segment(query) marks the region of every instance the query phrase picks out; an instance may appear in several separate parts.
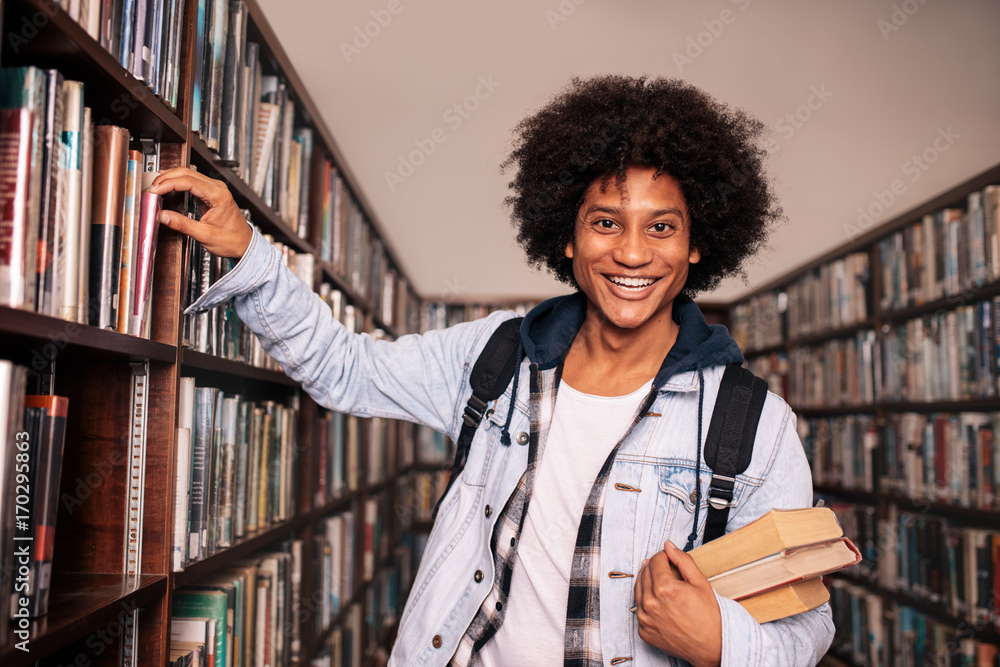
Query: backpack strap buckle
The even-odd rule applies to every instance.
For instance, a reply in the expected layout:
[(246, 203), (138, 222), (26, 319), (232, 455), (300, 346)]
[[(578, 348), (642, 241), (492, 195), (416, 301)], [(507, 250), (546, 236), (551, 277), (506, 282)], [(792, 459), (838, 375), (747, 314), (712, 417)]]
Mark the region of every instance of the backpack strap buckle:
[(708, 502), (711, 507), (717, 510), (724, 510), (732, 507), (733, 503), (735, 479), (736, 478), (713, 473), (708, 495)]
[(469, 398), (463, 417), (463, 423), (472, 428), (477, 428), (483, 417), (487, 403), (474, 395)]

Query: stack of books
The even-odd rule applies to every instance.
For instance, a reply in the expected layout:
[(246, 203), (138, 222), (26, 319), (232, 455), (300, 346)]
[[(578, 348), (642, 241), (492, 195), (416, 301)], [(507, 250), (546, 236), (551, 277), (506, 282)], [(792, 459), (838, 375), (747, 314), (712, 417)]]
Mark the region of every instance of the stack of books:
[(851, 541), (845, 537), (836, 517), (828, 507), (818, 507), (792, 510), (772, 510), (751, 523), (689, 552), (718, 595), (738, 601), (760, 624), (801, 613), (817, 607), (829, 600), (829, 593), (820, 578), (824, 575), (857, 564), (862, 560), (860, 553)]

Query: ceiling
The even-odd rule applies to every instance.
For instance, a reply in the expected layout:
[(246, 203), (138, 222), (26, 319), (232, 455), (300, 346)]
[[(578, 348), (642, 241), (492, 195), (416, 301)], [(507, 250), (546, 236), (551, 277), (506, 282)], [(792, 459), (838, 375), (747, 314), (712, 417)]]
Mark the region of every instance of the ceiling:
[[(849, 225), (856, 224), (860, 209), (885, 201), (884, 222), (1000, 161), (1000, 2), (989, 0), (722, 0), (695, 3), (646, 0), (374, 0), (359, 1), (259, 0), (264, 12), (332, 132), (402, 267), (422, 297), (452, 300), (544, 298), (568, 289), (525, 265), (502, 203), (510, 176), (498, 173), (517, 120), (542, 105), (572, 77), (607, 73), (683, 77), (723, 101), (753, 113), (772, 129), (774, 150), (768, 164), (788, 220), (770, 238), (769, 248), (747, 266), (749, 281), (729, 280), (706, 299), (727, 301), (847, 241)], [(922, 155), (934, 162), (917, 165), (911, 158)], [(452, 108), (465, 103), (464, 118)]]

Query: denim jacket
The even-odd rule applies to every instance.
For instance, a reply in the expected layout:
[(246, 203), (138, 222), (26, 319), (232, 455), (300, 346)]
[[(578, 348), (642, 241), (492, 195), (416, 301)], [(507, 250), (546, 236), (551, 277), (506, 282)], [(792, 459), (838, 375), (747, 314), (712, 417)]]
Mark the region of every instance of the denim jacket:
[[(211, 308), (233, 298), (241, 320), (257, 334), (266, 350), (320, 405), (353, 415), (419, 422), (457, 439), (468, 394), (470, 369), (495, 328), (513, 313), (493, 313), (487, 318), (420, 335), (405, 335), (390, 343), (347, 332), (332, 316), (324, 302), (283, 265), (280, 253), (256, 233), (243, 259), (188, 310)], [(511, 387), (494, 403), (476, 434), (465, 469), (442, 503), (405, 606), (390, 662), (394, 665), (446, 665), (489, 591), (495, 576), (490, 542), (495, 523), (527, 465), (527, 443), (531, 420), (528, 397), (532, 373), (553, 373), (559, 348), (567, 347), (580, 324), (570, 319), (544, 328), (547, 338), (527, 340), (510, 422), (511, 446), (502, 446), (500, 435), (511, 404)], [(705, 407), (702, 423), (708, 424), (727, 358), (703, 367), (700, 362), (704, 385), (694, 368), (657, 379), (657, 396), (649, 411), (657, 417), (640, 420), (618, 448), (604, 502), (600, 555), (602, 571), (638, 572), (643, 560), (662, 550), (665, 539), (684, 546), (693, 524), (700, 397)], [(772, 508), (801, 508), (812, 504), (811, 476), (790, 409), (781, 399), (769, 393), (760, 419), (751, 466), (737, 478), (728, 530), (745, 525)], [(738, 603), (716, 596), (722, 619), (722, 666), (816, 665), (832, 641), (833, 627), (829, 605), (761, 626)], [(616, 656), (628, 656), (635, 665), (686, 665), (644, 642), (638, 635), (632, 578), (606, 578), (600, 588), (601, 649), (605, 665)], [(709, 479), (703, 460), (699, 537), (704, 529)], [(685, 311), (693, 326), (708, 328), (693, 302)], [(530, 333), (531, 316), (522, 328), (522, 340)], [(616, 483), (643, 491), (639, 493), (616, 489)], [(713, 339), (725, 329), (711, 326)]]

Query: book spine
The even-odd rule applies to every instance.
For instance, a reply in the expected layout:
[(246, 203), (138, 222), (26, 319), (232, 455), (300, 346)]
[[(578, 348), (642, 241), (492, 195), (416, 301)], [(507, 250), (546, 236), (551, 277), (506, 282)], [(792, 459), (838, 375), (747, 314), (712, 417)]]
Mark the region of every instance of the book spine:
[(129, 59), (131, 73), (138, 81), (148, 82), (147, 75), (149, 44), (148, 40), (150, 15), (149, 8), (149, 3), (157, 0), (135, 0), (135, 13), (133, 29), (133, 39), (131, 53)]
[(92, 216), (90, 232), (90, 302), (89, 323), (100, 328), (114, 328), (117, 322), (118, 298), (118, 277), (121, 251), (125, 177), (127, 166), (129, 133), (126, 129), (114, 126), (96, 126), (94, 130), (94, 167)]
[(206, 97), (204, 107), (206, 115), (203, 121), (203, 137), (210, 149), (218, 152), (220, 148), (221, 116), (223, 97), (224, 74), (228, 23), (228, 0), (211, 0), (210, 11), (207, 19), (206, 36), (207, 45), (204, 93)]
[(62, 170), (65, 195), (63, 199), (64, 233), (57, 250), (57, 262), (61, 284), (58, 316), (65, 320), (76, 321), (78, 316), (79, 300), (80, 246), (82, 230), (81, 219), (83, 162), (82, 157), (82, 134), (84, 123), (83, 84), (75, 81), (65, 81), (63, 86), (65, 112), (62, 133)]
[(77, 279), (78, 292), (77, 299), (78, 308), (76, 321), (83, 324), (89, 321), (90, 296), (89, 285), (90, 228), (92, 219), (93, 167), (94, 144), (93, 137), (92, 113), (90, 107), (84, 107), (84, 121), (81, 127), (81, 187), (80, 210), (80, 238), (78, 260), (77, 264), (79, 272)]
[(16, 308), (30, 307), (34, 299), (34, 289), (30, 284), (29, 275), (34, 275), (34, 267), (30, 259), (30, 250), (35, 234), (30, 223), (29, 189), (32, 139), (32, 125), (31, 112), (27, 109), (1, 109), (0, 114), (0, 167), (7, 176), (0, 183), (0, 304)]
[(222, 90), (220, 128), (219, 157), (225, 166), (238, 167), (240, 150), (239, 142), (241, 135), (238, 124), (240, 105), (240, 82), (245, 59), (244, 52), (246, 36), (246, 5), (240, 0), (229, 0), (228, 11), (228, 29), (222, 79)]
[(189, 524), (188, 561), (202, 560), (206, 555), (207, 539), (208, 496), (211, 446), (214, 424), (214, 389), (205, 387), (196, 387), (195, 392), (195, 427), (192, 440)]
[(47, 396), (25, 396), (25, 408), (37, 408), (41, 415), (39, 437), (34, 441), (35, 461), (31, 469), (32, 484), (31, 529), (33, 541), (32, 550), (33, 555), (28, 589), (29, 607), (32, 617), (44, 616), (48, 610), (48, 605), (58, 503), (59, 482), (63, 457), (69, 399), (63, 397)]
[(220, 466), (217, 473), (219, 480), (218, 509), (215, 518), (217, 522), (217, 540), (219, 548), (230, 547), (233, 541), (233, 520), (236, 478), (236, 448), (237, 422), (240, 400), (236, 397), (228, 397), (223, 400), (221, 418), (222, 426), (221, 449), (219, 458)]
[(148, 57), (144, 63), (145, 83), (154, 93), (160, 94), (160, 81), (161, 59), (163, 47), (163, 35), (165, 0), (151, 0), (151, 5), (147, 14), (148, 21), (147, 48)]
[(236, 538), (242, 538), (246, 533), (246, 510), (248, 483), (249, 436), (252, 407), (251, 402), (240, 400), (236, 425), (236, 485), (234, 503), (234, 533)]
[(128, 333), (138, 336), (148, 335), (148, 323), (147, 319), (152, 293), (153, 272), (159, 225), (159, 215), (162, 210), (163, 197), (146, 191), (159, 172), (143, 172), (141, 178), (142, 191), (140, 197), (141, 201), (137, 227), (135, 278), (132, 302), (129, 306), (129, 322)]
[(194, 30), (194, 60), (191, 87), (191, 117), (190, 124), (192, 132), (201, 133), (203, 128), (202, 121), (204, 116), (203, 99), (204, 66), (206, 49), (205, 40), (207, 0), (197, 0)]
[(142, 181), (142, 153), (137, 150), (129, 150), (125, 182), (122, 231), (121, 257), (119, 267), (118, 290), (120, 307), (117, 314), (116, 330), (120, 332), (128, 332), (130, 311), (135, 281), (134, 278), (136, 263), (139, 204)]
[(117, 57), (121, 65), (127, 69), (129, 68), (134, 40), (134, 31), (136, 8), (136, 4), (135, 0), (123, 0), (122, 7), (122, 18), (120, 36), (120, 43), (117, 52), (113, 52)]
[(45, 70), (45, 84), (43, 130), (42, 139), (39, 224), (36, 255), (37, 264), (36, 309), (40, 314), (57, 315), (55, 300), (58, 296), (55, 271), (56, 240), (60, 232), (59, 200), (61, 136), (64, 114), (62, 90), (64, 77), (56, 70)]
[(190, 428), (177, 427), (177, 471), (175, 483), (174, 523), (173, 532), (172, 557), (172, 571), (177, 572), (183, 571), (187, 561), (187, 548), (189, 536), (189, 527), (188, 522), (189, 516), (192, 444), (192, 436)]

